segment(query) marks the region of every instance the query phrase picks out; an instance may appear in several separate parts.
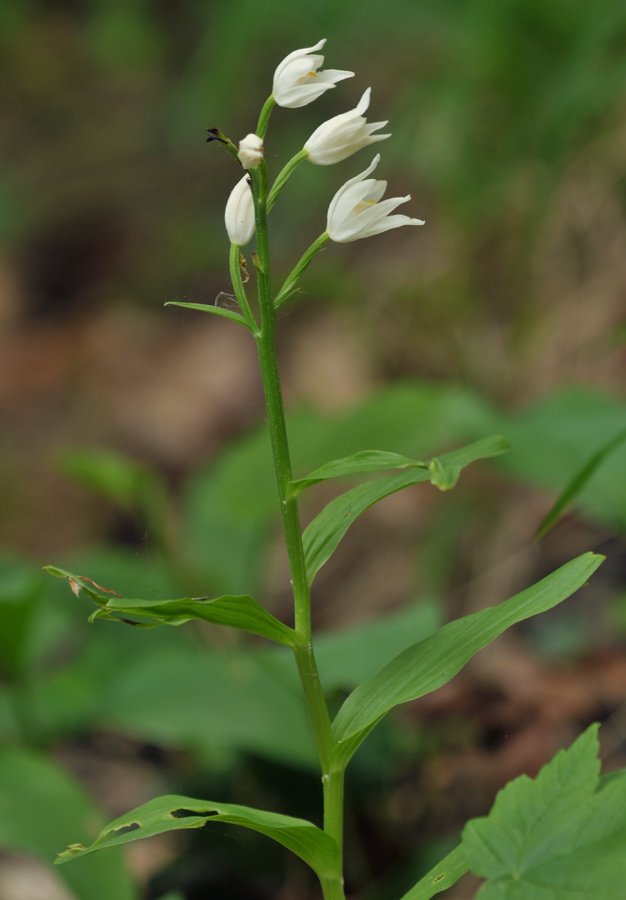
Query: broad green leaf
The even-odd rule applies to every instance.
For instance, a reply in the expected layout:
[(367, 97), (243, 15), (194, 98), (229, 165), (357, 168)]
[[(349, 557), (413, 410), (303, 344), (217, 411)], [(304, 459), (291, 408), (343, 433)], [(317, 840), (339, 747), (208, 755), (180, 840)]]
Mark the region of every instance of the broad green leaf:
[(569, 596), (583, 584), (602, 562), (603, 556), (587, 553), (565, 565), (533, 586), (497, 606), (489, 608), (447, 624), (434, 635), (408, 648), (350, 694), (339, 711), (333, 726), (335, 737), (339, 743), (338, 756), (345, 759), (341, 744), (368, 731), (393, 707), (417, 698), (436, 689), (451, 679), (475, 653), (512, 625), (554, 606)]
[[(475, 460), (501, 454), (510, 448), (504, 438), (492, 437), (435, 458), (425, 468), (413, 468), (405, 473), (365, 483), (343, 494), (329, 503), (305, 530), (303, 537), (308, 579), (311, 584), (317, 572), (333, 553), (347, 530), (355, 519), (377, 502), (406, 487), (429, 480), (443, 490), (453, 487), (462, 468)], [(352, 457), (338, 462), (347, 464)]]
[(482, 900), (623, 900), (626, 881), (626, 778), (617, 778), (603, 783), (600, 790), (597, 725), (592, 725), (569, 749), (561, 751), (542, 769), (534, 780), (524, 775), (510, 783), (499, 793), (489, 816), (469, 821), (463, 833), (463, 846), (473, 873), (487, 879), (477, 896)]
[(463, 846), (459, 845), (425, 875), (408, 893), (403, 896), (400, 900), (428, 900), (437, 894), (453, 885), (470, 869)]
[(266, 668), (250, 650), (239, 652), (231, 650), (226, 654), (209, 653), (206, 648), (188, 646), (169, 653), (166, 648), (128, 660), (108, 670), (97, 708), (97, 721), (104, 726), (139, 739), (177, 748), (188, 748), (208, 758), (225, 750), (250, 752), (294, 766), (316, 768), (317, 760), (312, 732), (301, 690), (295, 691), (291, 683), (286, 684)]
[[(101, 587), (85, 576), (78, 576), (53, 566), (47, 566), (46, 571), (53, 576), (68, 579), (72, 590), (78, 596), (81, 590), (96, 603), (98, 608), (91, 616), (91, 621), (100, 618), (111, 619), (139, 627), (155, 627), (161, 624), (177, 626), (195, 619), (242, 629), (288, 646), (292, 645), (293, 631), (266, 611), (250, 597), (246, 595), (221, 597), (213, 600), (206, 598), (188, 598), (169, 600), (124, 599)], [(127, 616), (141, 617), (153, 621), (139, 622), (129, 620)]]
[(574, 476), (560, 495), (555, 503), (542, 522), (536, 532), (535, 539), (539, 540), (547, 534), (558, 520), (565, 509), (583, 490), (596, 472), (601, 466), (609, 455), (626, 440), (626, 429), (623, 429), (594, 454)]
[(311, 486), (329, 479), (392, 469), (417, 468), (428, 469), (431, 482), (443, 490), (453, 487), (462, 468), (475, 460), (502, 454), (510, 449), (510, 445), (501, 436), (494, 436), (427, 461), (410, 459), (399, 454), (386, 451), (374, 450), (360, 451), (350, 456), (335, 460), (317, 469), (305, 478), (290, 482), (288, 486), (288, 495), (294, 496)]
[[(0, 748), (0, 848), (8, 851), (30, 854), (51, 865), (61, 844), (73, 840), (92, 841), (102, 822), (101, 815), (74, 780), (53, 762), (36, 752), (24, 749)], [(60, 873), (74, 896), (80, 900), (136, 900), (137, 893), (123, 865), (121, 856), (116, 852), (99, 858), (81, 860), (76, 867), (69, 867)]]
[(87, 847), (81, 844), (72, 844), (59, 857), (58, 864), (110, 847), (174, 830), (203, 827), (209, 821), (240, 825), (261, 833), (279, 842), (307, 862), (321, 878), (335, 872), (338, 861), (338, 848), (330, 836), (306, 820), (238, 805), (218, 803), (181, 796), (170, 795), (157, 798), (118, 818), (103, 830), (94, 843)]
[(11, 678), (17, 678), (27, 664), (27, 651), (32, 628), (43, 589), (40, 572), (34, 571), (28, 566), (3, 558), (0, 562), (0, 673)]
[(243, 325), (249, 330), (253, 330), (251, 325), (244, 316), (239, 313), (219, 306), (202, 304), (174, 301), (170, 301), (163, 304), (166, 306), (175, 306), (212, 313), (229, 319), (237, 322)]

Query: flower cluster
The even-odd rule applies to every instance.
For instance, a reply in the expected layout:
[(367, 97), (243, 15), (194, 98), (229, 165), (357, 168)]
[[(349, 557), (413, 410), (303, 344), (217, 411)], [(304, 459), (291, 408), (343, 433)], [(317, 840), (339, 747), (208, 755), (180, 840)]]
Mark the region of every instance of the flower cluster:
[[(410, 196), (381, 200), (388, 183), (367, 178), (381, 159), (378, 154), (365, 171), (346, 182), (335, 195), (328, 209), (326, 236), (336, 242), (344, 243), (367, 237), (406, 225), (423, 225), (422, 220), (402, 215), (389, 215), (400, 205), (410, 200)], [(369, 87), (363, 94), (355, 108), (323, 122), (311, 135), (300, 152), (285, 169), (278, 191), (301, 160), (307, 160), (316, 165), (330, 165), (343, 161), (363, 148), (388, 138), (391, 134), (376, 134), (387, 122), (368, 123), (364, 114), (370, 106), (371, 92)], [(325, 58), (316, 52), (324, 46), (325, 39), (315, 45), (292, 52), (280, 63), (274, 74), (272, 94), (266, 106), (269, 110), (273, 104), (288, 108), (302, 107), (312, 102), (340, 81), (354, 76), (354, 72), (339, 70), (320, 70)], [(242, 247), (251, 240), (255, 229), (254, 199), (250, 185), (249, 176), (245, 176), (234, 188), (226, 205), (225, 220), (227, 232), (232, 244)], [(259, 134), (250, 133), (240, 142), (238, 157), (244, 169), (249, 170), (264, 166), (264, 139), (266, 123)]]

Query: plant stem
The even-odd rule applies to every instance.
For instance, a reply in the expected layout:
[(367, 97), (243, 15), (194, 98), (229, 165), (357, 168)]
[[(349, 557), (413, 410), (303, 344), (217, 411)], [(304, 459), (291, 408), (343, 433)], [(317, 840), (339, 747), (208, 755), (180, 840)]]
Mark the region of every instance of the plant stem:
[(308, 158), (308, 151), (303, 149), (290, 159), (279, 173), (269, 193), (267, 200), (267, 212), (269, 213), (276, 201), (280, 192), (283, 188), (288, 180), (301, 163)]
[(253, 334), (257, 337), (260, 333), (255, 319), (248, 302), (241, 274), (241, 268), (240, 259), (241, 249), (238, 245), (231, 243), (229, 259), (231, 279), (236, 298)]
[(314, 257), (331, 238), (325, 230), (305, 252), (299, 261), (291, 272), (287, 277), (276, 297), (274, 303), (276, 308), (289, 297), (295, 288), (297, 282), (308, 266)]
[(291, 572), (297, 640), (293, 649), (310, 717), (321, 767), (324, 790), (324, 828), (337, 842), (339, 850), (338, 871), (321, 882), (325, 900), (344, 900), (342, 873), (342, 795), (343, 773), (332, 772), (332, 754), (334, 743), (328, 710), (318, 674), (311, 638), (311, 605), (297, 498), (287, 498), (287, 485), (293, 479), (275, 343), (276, 331), (276, 311), (272, 297), (267, 222), (267, 172), (263, 161), (257, 169), (251, 170), (256, 219), (257, 273), (261, 328), (257, 341), (284, 534)]
[(256, 133), (259, 137), (264, 138), (267, 130), (271, 113), (275, 104), (273, 93), (266, 101), (261, 111), (257, 126)]

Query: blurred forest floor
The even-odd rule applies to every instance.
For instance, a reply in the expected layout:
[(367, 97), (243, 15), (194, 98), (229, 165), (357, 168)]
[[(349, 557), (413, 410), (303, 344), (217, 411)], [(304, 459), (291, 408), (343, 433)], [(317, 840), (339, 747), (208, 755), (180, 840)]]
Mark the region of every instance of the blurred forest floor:
[[(372, 119), (389, 118), (393, 137), (381, 149), (390, 196), (412, 192), (409, 214), (427, 219), (426, 227), (323, 251), (281, 323), (279, 352), (287, 405), (340, 419), (389, 384), (461, 385), (504, 415), (519, 413), (566, 387), (583, 387), (624, 404), (626, 275), (626, 9), (619, 3), (470, 0), (448, 2), (320, 3), (306, 13), (285, 2), (132, 2), (4, 0), (0, 13), (3, 127), (0, 139), (0, 468), (2, 552), (35, 567), (103, 547), (149, 556), (157, 544), (150, 528), (123, 506), (85, 486), (64, 459), (68, 448), (105, 448), (157, 470), (172, 495), (265, 419), (253, 340), (229, 321), (162, 305), (169, 300), (209, 303), (230, 290), (222, 207), (238, 174), (228, 156), (203, 140), (206, 128), (217, 125), (236, 139), (252, 129), (278, 61), (291, 50), (327, 36), (327, 66), (354, 69), (356, 77), (303, 111), (275, 110), (268, 140), (268, 163), (276, 170), (322, 120), (352, 107), (367, 85), (373, 86)], [(401, 884), (416, 846), (426, 841), (441, 849), (469, 817), (486, 813), (499, 786), (522, 772), (533, 773), (592, 720), (600, 720), (606, 766), (626, 766), (626, 509), (621, 524), (571, 510), (540, 546), (531, 541), (556, 492), (499, 470), (477, 467), (458, 496), (395, 495), (374, 509), (354, 528), (320, 579), (316, 626), (323, 630), (369, 622), (417, 597), (440, 601), (444, 620), (494, 604), (588, 548), (608, 554), (593, 595), (498, 640), (447, 686), (405, 709), (349, 785), (348, 880), (358, 896), (372, 900)], [(179, 749), (94, 726), (53, 741), (49, 751), (82, 782), (108, 815), (117, 815), (173, 781), (205, 785), (210, 770)], [(151, 900), (179, 877), (188, 900), (203, 896), (304, 898), (315, 896), (298, 865), (286, 870), (286, 885), (278, 895), (273, 874), (227, 890), (194, 863), (175, 869), (180, 842), (164, 838), (129, 851), (130, 864)], [(275, 213), (276, 272), (282, 274), (324, 226), (327, 197), (372, 158), (368, 151), (330, 170), (308, 166), (297, 172)], [(251, 753), (237, 761), (238, 801), (283, 799), (295, 791), (288, 768)], [(0, 894), (8, 900), (60, 900), (66, 887), (29, 867), (25, 883), (19, 858), (0, 857)], [(273, 613), (289, 618), (285, 562), (276, 542), (261, 581)], [(466, 879), (444, 896), (454, 900), (474, 897), (477, 882)]]

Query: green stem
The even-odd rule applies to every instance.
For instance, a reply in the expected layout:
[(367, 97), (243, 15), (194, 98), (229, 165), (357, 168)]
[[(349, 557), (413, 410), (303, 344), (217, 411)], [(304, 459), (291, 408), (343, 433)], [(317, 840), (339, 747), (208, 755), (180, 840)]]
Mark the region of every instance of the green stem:
[(311, 604), (297, 498), (287, 498), (287, 485), (293, 479), (276, 351), (276, 310), (272, 296), (267, 221), (267, 172), (264, 159), (258, 168), (251, 170), (255, 208), (257, 253), (258, 257), (257, 274), (261, 327), (257, 342), (283, 526), (292, 579), (297, 640), (293, 648), (312, 726), (321, 767), (324, 790), (324, 828), (336, 839), (340, 852), (337, 872), (321, 881), (325, 900), (344, 900), (341, 854), (342, 822), (342, 792), (343, 774), (331, 771), (334, 743), (329, 714), (319, 677), (311, 640)]
[(303, 162), (308, 158), (308, 150), (302, 149), (286, 164), (278, 175), (269, 193), (267, 201), (267, 213), (271, 210), (284, 186), (293, 173), (299, 166)]
[(316, 239), (316, 240), (305, 252), (283, 284), (275, 299), (274, 304), (277, 308), (292, 294), (299, 279), (311, 262), (314, 257), (330, 239), (329, 233), (325, 232)]
[(264, 138), (266, 134), (271, 113), (275, 104), (275, 100), (272, 93), (266, 101), (260, 113), (256, 131), (256, 133), (259, 137)]
[(229, 259), (231, 279), (236, 298), (243, 313), (253, 333), (256, 337), (260, 334), (258, 326), (248, 302), (241, 274), (240, 257), (241, 249), (239, 245), (231, 243)]

